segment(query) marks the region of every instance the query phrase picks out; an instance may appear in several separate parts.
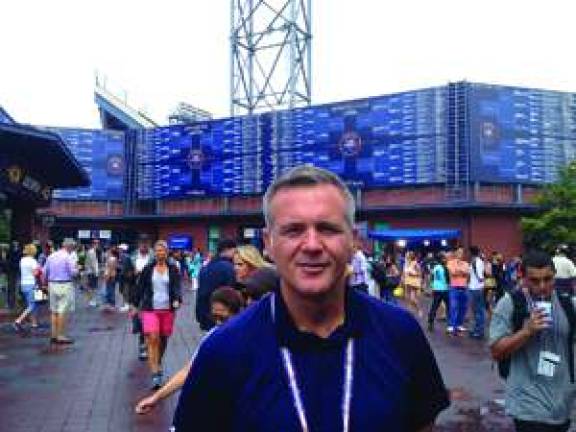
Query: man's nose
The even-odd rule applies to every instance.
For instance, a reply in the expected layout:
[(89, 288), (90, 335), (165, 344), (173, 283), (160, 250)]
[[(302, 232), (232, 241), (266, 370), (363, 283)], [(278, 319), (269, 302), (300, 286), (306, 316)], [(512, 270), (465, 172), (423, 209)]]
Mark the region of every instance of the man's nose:
[(306, 231), (304, 238), (304, 246), (306, 250), (318, 250), (322, 248), (321, 238), (319, 234), (315, 228), (311, 228)]

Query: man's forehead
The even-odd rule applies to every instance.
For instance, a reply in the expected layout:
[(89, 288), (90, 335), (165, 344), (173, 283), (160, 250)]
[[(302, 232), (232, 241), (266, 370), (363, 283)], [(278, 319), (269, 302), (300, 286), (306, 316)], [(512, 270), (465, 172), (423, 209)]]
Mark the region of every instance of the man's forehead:
[(554, 269), (550, 266), (546, 266), (544, 267), (527, 267), (526, 270), (526, 274), (528, 275), (539, 274), (554, 273)]

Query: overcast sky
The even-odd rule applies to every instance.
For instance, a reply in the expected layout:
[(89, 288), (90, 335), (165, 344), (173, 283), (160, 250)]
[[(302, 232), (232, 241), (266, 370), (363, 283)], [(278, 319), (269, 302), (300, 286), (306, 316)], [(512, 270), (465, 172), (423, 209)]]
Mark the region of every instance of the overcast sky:
[[(155, 120), (165, 123), (168, 112), (181, 100), (210, 111), (217, 117), (229, 115), (229, 62), (230, 0), (165, 0), (161, 1), (97, 0), (3, 0), (0, 9), (0, 103), (18, 122), (50, 126), (99, 127), (99, 120), (93, 97), (95, 70), (104, 73), (113, 87), (127, 91), (129, 101), (138, 108), (145, 108)], [(574, 56), (576, 6), (571, 1), (459, 0), (313, 0), (313, 103), (352, 99), (444, 84), (449, 81), (462, 80), (542, 88), (576, 92), (576, 70)]]

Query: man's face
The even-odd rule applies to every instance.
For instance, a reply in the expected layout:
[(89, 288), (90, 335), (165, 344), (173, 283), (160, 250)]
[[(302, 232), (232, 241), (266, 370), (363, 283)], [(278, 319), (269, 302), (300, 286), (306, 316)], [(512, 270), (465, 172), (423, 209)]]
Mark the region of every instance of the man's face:
[(149, 246), (148, 243), (142, 242), (144, 243), (140, 243), (139, 248), (140, 253), (143, 254), (147, 254), (149, 250)]
[(347, 267), (353, 253), (354, 234), (345, 217), (346, 201), (340, 191), (333, 185), (320, 185), (309, 187), (300, 187), (281, 189), (274, 196), (270, 204), (270, 212), (274, 223), (264, 231), (266, 247), (277, 266), (282, 282), (283, 287), (300, 296), (313, 297), (325, 294), (337, 289), (344, 289)]
[(211, 314), (212, 318), (216, 325), (220, 325), (227, 321), (233, 314), (227, 306), (222, 303), (218, 302), (212, 302), (211, 307)]
[(542, 298), (549, 299), (552, 293), (554, 286), (554, 270), (550, 266), (546, 267), (538, 268), (531, 267), (527, 267), (525, 274), (523, 278), (524, 282), (524, 286), (528, 289), (531, 297), (536, 298)]

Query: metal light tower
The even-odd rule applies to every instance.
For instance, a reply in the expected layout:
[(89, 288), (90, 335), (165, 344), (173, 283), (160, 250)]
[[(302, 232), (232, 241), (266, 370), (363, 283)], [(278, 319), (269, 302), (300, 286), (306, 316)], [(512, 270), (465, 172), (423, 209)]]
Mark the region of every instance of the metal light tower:
[(311, 103), (311, 0), (231, 0), (231, 115), (250, 114), (260, 111), (288, 108)]

